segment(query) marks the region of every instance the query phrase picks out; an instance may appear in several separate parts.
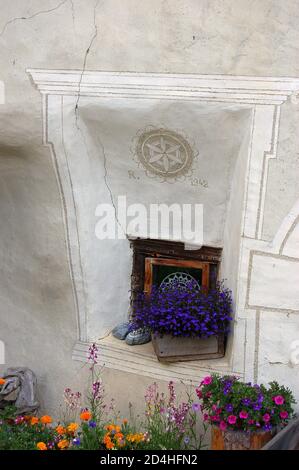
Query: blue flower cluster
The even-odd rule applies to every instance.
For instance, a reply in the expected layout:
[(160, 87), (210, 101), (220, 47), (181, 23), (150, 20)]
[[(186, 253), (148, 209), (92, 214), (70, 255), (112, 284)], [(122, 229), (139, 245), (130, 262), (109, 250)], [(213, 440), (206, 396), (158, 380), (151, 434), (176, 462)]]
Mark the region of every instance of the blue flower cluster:
[(131, 329), (146, 327), (150, 329), (152, 333), (161, 334), (171, 334), (172, 336), (195, 337), (207, 337), (223, 333), (227, 334), (229, 330), (229, 323), (232, 319), (232, 300), (231, 291), (224, 287), (223, 282), (217, 283), (216, 287), (207, 291), (203, 289), (199, 290), (197, 285), (192, 281), (183, 286), (179, 283), (173, 283), (166, 288), (162, 289), (157, 286), (153, 286), (150, 294), (141, 293), (134, 302)]

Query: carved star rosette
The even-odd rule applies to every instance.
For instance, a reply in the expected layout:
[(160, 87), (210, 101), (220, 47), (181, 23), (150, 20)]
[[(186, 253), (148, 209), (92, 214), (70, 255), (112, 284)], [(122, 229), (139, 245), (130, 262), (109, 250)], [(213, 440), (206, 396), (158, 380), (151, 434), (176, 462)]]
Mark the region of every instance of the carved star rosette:
[(192, 166), (197, 153), (186, 137), (180, 133), (167, 129), (150, 127), (145, 130), (139, 131), (135, 139), (135, 155), (137, 163), (145, 169), (147, 176), (159, 178), (161, 182), (173, 182), (182, 180), (187, 177), (191, 177), (193, 170)]

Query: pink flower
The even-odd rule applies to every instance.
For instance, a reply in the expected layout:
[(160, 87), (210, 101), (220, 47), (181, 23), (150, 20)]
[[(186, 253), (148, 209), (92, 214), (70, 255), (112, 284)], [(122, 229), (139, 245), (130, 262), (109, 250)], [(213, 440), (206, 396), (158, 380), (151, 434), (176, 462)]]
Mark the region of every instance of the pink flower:
[(271, 418), (269, 414), (267, 413), (263, 415), (263, 418), (262, 418), (265, 423), (269, 422)]
[(247, 419), (248, 417), (248, 413), (246, 411), (242, 410), (239, 414), (239, 417), (242, 419)]
[(229, 415), (228, 418), (228, 423), (232, 425), (236, 423), (237, 419), (235, 415)]
[(273, 398), (273, 399), (276, 405), (282, 405), (284, 402), (285, 401), (283, 396), (279, 395), (278, 395), (274, 397)]
[(209, 417), (209, 416), (206, 412), (203, 416), (203, 420), (206, 421), (208, 421)]
[(217, 408), (217, 405), (215, 404), (212, 405), (212, 409), (214, 412)]
[(211, 416), (211, 420), (214, 422), (216, 422), (220, 421), (220, 417), (216, 415), (212, 415), (214, 416)]
[(196, 391), (196, 393), (199, 399), (201, 399), (203, 395), (201, 390), (197, 388)]
[(288, 412), (286, 411), (281, 411), (280, 413), (280, 417), (283, 419), (287, 419), (288, 417)]
[(227, 427), (227, 423), (226, 425), (225, 421), (221, 421), (219, 425), (219, 428), (224, 431)]
[(249, 426), (250, 425), (252, 425), (256, 422), (255, 421), (251, 419), (251, 420), (248, 421)]
[(207, 385), (211, 384), (212, 382), (212, 378), (211, 376), (207, 376), (203, 379), (202, 384)]

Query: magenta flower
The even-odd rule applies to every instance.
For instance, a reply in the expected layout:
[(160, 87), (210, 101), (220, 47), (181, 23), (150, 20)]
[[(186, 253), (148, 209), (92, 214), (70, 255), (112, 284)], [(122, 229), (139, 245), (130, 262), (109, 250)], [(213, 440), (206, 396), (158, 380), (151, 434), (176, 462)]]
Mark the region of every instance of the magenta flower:
[(211, 420), (214, 422), (216, 422), (220, 421), (220, 417), (216, 415), (212, 415), (214, 416), (211, 416)]
[(262, 418), (265, 423), (268, 423), (270, 421), (271, 417), (268, 413), (267, 413), (263, 415), (263, 418)]
[(283, 396), (282, 395), (278, 395), (274, 397), (273, 398), (273, 399), (276, 405), (282, 405), (284, 402), (285, 401)]
[(209, 417), (209, 416), (206, 412), (203, 416), (203, 420), (206, 421), (208, 421)]
[(93, 365), (97, 364), (98, 354), (99, 350), (96, 344), (94, 343), (89, 347), (88, 352), (88, 361)]
[(228, 418), (228, 423), (232, 425), (236, 423), (237, 419), (238, 418), (234, 415), (229, 415)]
[(211, 376), (207, 376), (203, 379), (202, 384), (207, 385), (211, 384), (212, 382), (212, 378)]
[(221, 421), (219, 425), (219, 428), (224, 431), (227, 427), (227, 423), (226, 425), (225, 421)]
[(286, 411), (281, 411), (280, 413), (280, 417), (283, 419), (287, 419), (288, 417), (288, 412)]
[(246, 411), (242, 410), (239, 414), (239, 417), (242, 419), (247, 419), (248, 417), (248, 413)]

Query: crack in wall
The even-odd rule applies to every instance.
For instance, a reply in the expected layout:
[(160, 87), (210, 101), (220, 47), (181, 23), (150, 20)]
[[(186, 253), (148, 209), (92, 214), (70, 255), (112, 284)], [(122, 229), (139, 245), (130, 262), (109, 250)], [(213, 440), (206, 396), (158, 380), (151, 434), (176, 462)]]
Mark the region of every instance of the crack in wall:
[[(87, 153), (89, 153), (87, 144), (85, 136), (79, 124), (79, 103), (81, 96), (81, 87), (83, 78), (86, 68), (88, 56), (92, 48), (94, 42), (98, 35), (98, 27), (96, 19), (96, 12), (99, 4), (99, 0), (94, 4), (94, 14), (93, 16), (94, 30), (84, 57), (82, 70), (79, 81), (78, 86), (78, 93), (76, 102), (75, 107), (75, 125), (81, 136), (85, 146)], [(98, 141), (101, 147), (103, 156), (104, 178), (104, 183), (108, 191), (111, 203), (113, 207), (117, 224), (123, 233), (126, 239), (127, 237), (126, 232), (122, 226), (119, 220), (112, 190), (109, 184), (108, 179), (107, 159), (104, 146), (98, 135)]]
[(24, 16), (13, 18), (5, 23), (0, 34), (0, 37), (2, 37), (6, 30), (9, 25), (19, 21), (29, 20), (43, 14), (47, 14), (55, 11), (65, 4), (70, 1), (71, 1), (72, 4), (72, 0), (64, 0), (54, 7), (50, 9), (37, 11), (37, 12), (29, 16)]
[(69, 0), (71, 4), (71, 8), (72, 14), (73, 24), (75, 21), (75, 12), (73, 0)]
[(83, 63), (82, 71), (79, 79), (78, 88), (78, 93), (75, 108), (76, 123), (76, 127), (78, 127), (77, 124), (78, 123), (79, 101), (81, 97), (81, 87), (84, 74), (86, 69), (87, 59), (94, 42), (97, 37), (98, 33), (98, 26), (96, 20), (96, 12), (99, 2), (99, 0), (97, 0), (97, 1), (94, 6), (93, 20), (94, 30), (94, 31), (90, 40), (90, 42), (85, 52)]

